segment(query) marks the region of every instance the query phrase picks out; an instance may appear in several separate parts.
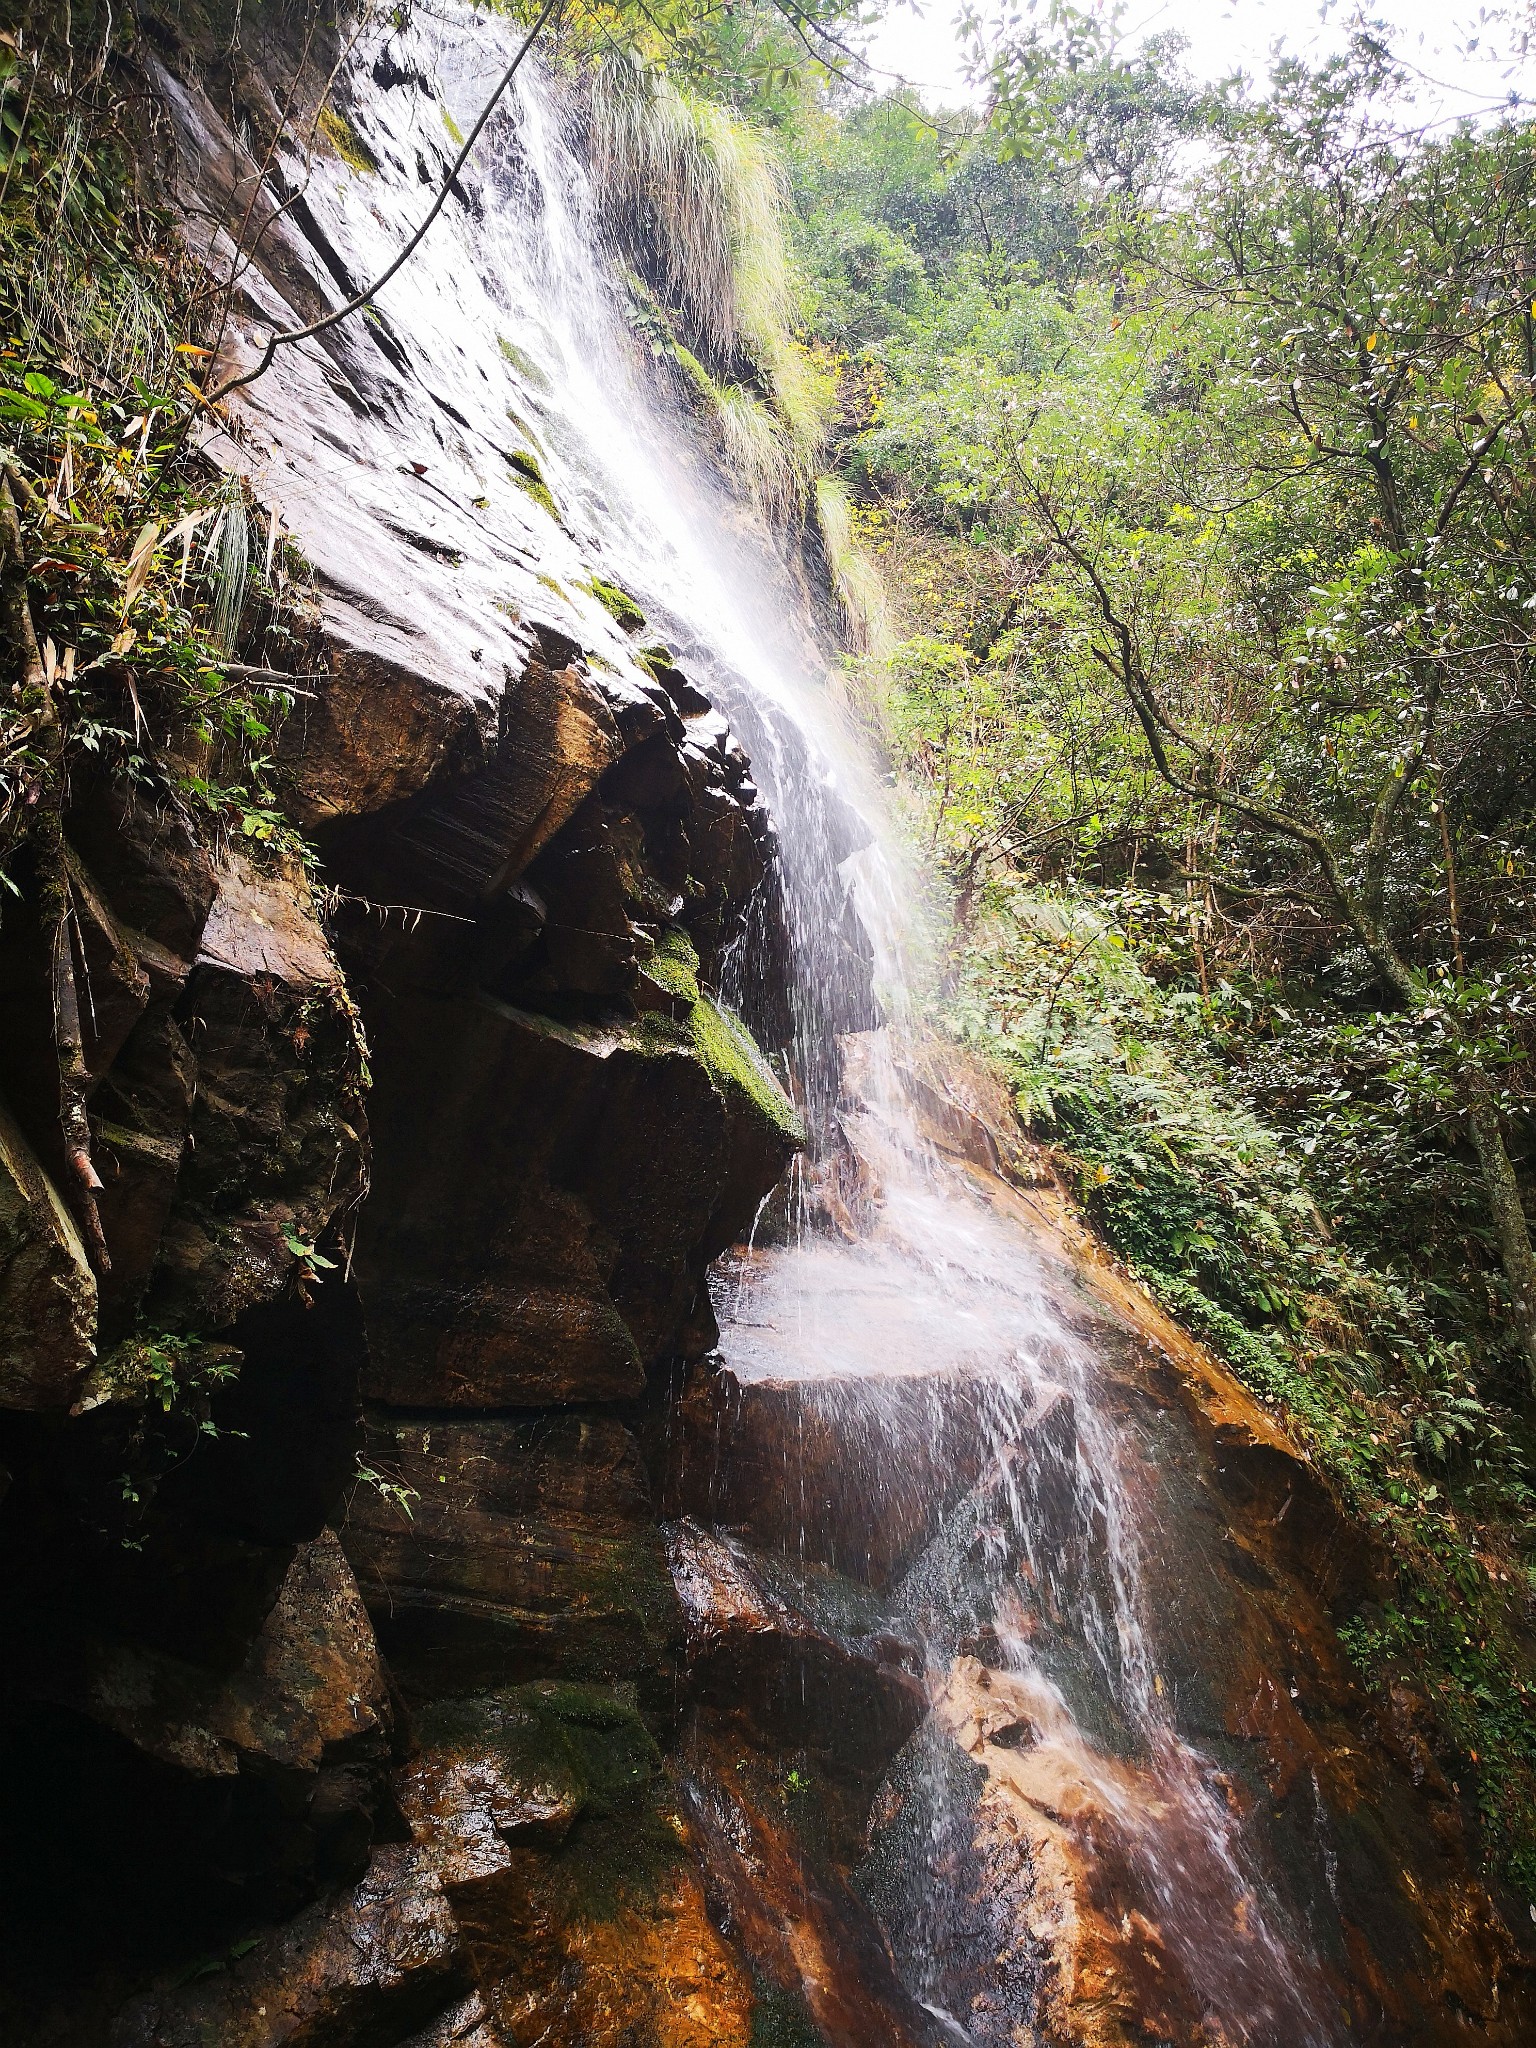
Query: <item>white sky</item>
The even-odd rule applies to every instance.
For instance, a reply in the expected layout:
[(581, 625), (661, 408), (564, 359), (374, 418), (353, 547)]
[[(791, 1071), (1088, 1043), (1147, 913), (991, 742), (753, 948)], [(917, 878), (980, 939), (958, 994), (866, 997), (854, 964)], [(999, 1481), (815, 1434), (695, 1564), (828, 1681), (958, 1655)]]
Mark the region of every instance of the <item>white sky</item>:
[[(1521, 64), (1493, 52), (1511, 47), (1510, 28), (1479, 24), (1489, 9), (1461, 0), (1378, 0), (1368, 9), (1374, 21), (1386, 25), (1388, 47), (1425, 76), (1416, 96), (1423, 119), (1490, 111), (1513, 91), (1529, 102), (1536, 97), (1536, 53)], [(1240, 68), (1262, 77), (1273, 45), (1280, 42), (1288, 53), (1316, 57), (1341, 46), (1346, 37), (1347, 8), (1314, 0), (1129, 0), (1121, 31), (1130, 42), (1170, 29), (1182, 31), (1190, 43), (1184, 61), (1198, 76), (1212, 81)], [(866, 46), (870, 62), (923, 88), (928, 99), (955, 104), (969, 97), (955, 22), (959, 9), (956, 0), (893, 0), (889, 14), (869, 35)], [(1466, 47), (1474, 37), (1482, 44), (1474, 53)]]

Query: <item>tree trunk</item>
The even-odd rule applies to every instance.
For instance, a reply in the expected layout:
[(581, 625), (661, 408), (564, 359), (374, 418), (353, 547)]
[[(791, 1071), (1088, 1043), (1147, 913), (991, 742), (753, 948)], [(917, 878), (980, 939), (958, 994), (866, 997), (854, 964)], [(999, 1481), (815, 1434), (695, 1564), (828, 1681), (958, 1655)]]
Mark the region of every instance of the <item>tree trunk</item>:
[(1516, 1329), (1531, 1381), (1531, 1399), (1536, 1402), (1536, 1261), (1515, 1173), (1506, 1145), (1496, 1100), (1485, 1072), (1474, 1066), (1466, 1078), (1466, 1095), (1470, 1123), (1498, 1241), (1503, 1268), (1509, 1286)]

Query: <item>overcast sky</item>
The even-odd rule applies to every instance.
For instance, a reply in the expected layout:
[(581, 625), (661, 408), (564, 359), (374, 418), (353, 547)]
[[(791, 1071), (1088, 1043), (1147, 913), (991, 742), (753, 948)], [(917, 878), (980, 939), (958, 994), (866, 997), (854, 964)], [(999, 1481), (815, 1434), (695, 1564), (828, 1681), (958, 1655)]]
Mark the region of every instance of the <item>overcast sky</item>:
[[(1509, 59), (1510, 30), (1479, 27), (1479, 18), (1490, 10), (1452, 0), (1379, 0), (1369, 12), (1390, 31), (1387, 39), (1396, 54), (1424, 74), (1417, 96), (1425, 119), (1488, 110), (1513, 91), (1528, 99), (1536, 97), (1536, 54), (1520, 65)], [(1261, 78), (1277, 41), (1290, 53), (1317, 56), (1340, 46), (1345, 37), (1346, 7), (1312, 0), (1132, 0), (1123, 18), (1123, 32), (1131, 43), (1169, 29), (1181, 31), (1190, 41), (1185, 61), (1200, 76), (1213, 80), (1241, 68)], [(956, 31), (957, 0), (893, 0), (887, 19), (868, 37), (869, 62), (924, 88), (929, 99), (955, 102), (972, 96), (964, 84), (962, 55)], [(1471, 52), (1466, 45), (1476, 36), (1483, 47)]]

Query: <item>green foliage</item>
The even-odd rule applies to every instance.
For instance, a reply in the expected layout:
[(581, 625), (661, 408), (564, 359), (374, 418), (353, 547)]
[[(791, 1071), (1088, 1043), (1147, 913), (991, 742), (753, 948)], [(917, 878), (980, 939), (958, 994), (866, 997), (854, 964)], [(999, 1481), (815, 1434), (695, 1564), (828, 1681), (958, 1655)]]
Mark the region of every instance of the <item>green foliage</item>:
[(252, 843), (292, 855), (304, 849), (284, 817), (271, 761), (272, 735), (295, 696), (277, 684), (227, 678), (236, 643), (250, 668), (292, 670), (307, 628), (301, 565), (273, 521), (260, 518), (238, 485), (219, 478), (190, 447), (196, 397), (181, 373), (205, 352), (189, 339), (195, 287), (166, 220), (136, 205), (119, 107), (108, 85), (66, 96), (44, 53), (0, 49), (0, 120), (13, 142), (0, 193), (0, 440), (29, 562), (29, 599), (63, 732), (62, 764), (43, 742), (37, 713), (8, 682), (0, 704), (0, 866), (24, 839), (42, 787), (76, 760), (93, 763)]
[(76, 1415), (100, 1416), (96, 1459), (105, 1463), (110, 1504), (102, 1533), (129, 1551), (143, 1548), (160, 1479), (191, 1457), (205, 1440), (238, 1434), (218, 1424), (213, 1408), (219, 1391), (239, 1374), (242, 1354), (233, 1347), (175, 1333), (142, 1330), (114, 1346), (91, 1370), (74, 1408)]
[(1350, 1510), (1378, 1530), (1400, 1568), (1400, 1610), (1355, 1621), (1343, 1638), (1365, 1675), (1383, 1682), (1399, 1673), (1429, 1689), (1477, 1791), (1490, 1843), (1513, 1881), (1528, 1884), (1536, 1839), (1536, 1683), (1512, 1591), (1523, 1601), (1531, 1585), (1520, 1551), (1536, 1540), (1536, 1506), (1517, 1418), (1488, 1395), (1465, 1329), (1463, 1298), (1444, 1299), (1340, 1240), (1320, 1205), (1303, 1141), (1266, 1123), (1231, 1089), (1225, 1053), (1243, 1003), (1230, 987), (1207, 997), (1153, 980), (1137, 958), (1156, 958), (1176, 904), (1129, 890), (1094, 898), (1018, 888), (995, 897), (960, 986), (942, 1013), (946, 1029), (999, 1064), (1016, 1092), (1021, 1118), (1047, 1140), (1088, 1213), (1150, 1291), (1286, 1420)]
[(732, 109), (678, 86), (670, 78), (617, 61), (597, 66), (588, 83), (594, 168), (602, 191), (646, 283), (637, 301), (641, 320), (655, 327), (660, 301), (674, 309), (685, 331), (662, 342), (717, 412), (730, 455), (747, 456), (749, 485), (763, 497), (770, 466), (752, 405), (765, 399), (777, 423), (775, 458), (803, 488), (824, 438), (829, 397), (825, 379), (797, 337), (796, 286), (785, 243), (785, 192), (779, 161), (768, 136)]
[[(1406, 139), (1388, 71), (1365, 51), (1317, 76), (1286, 66), (1266, 105), (1230, 92), (1201, 107), (1176, 78), (1125, 64), (1093, 27), (1060, 14), (1050, 35), (1002, 53), (995, 123), (945, 150), (898, 104), (807, 127), (791, 154), (813, 325), (842, 352), (840, 476), (848, 525), (890, 592), (892, 645), (853, 667), (867, 715), (889, 748), (912, 826), (954, 891), (943, 1027), (994, 1060), (1100, 1230), (1153, 1293), (1284, 1417), (1350, 1510), (1378, 1532), (1400, 1567), (1396, 1607), (1360, 1618), (1347, 1640), (1369, 1677), (1405, 1672), (1430, 1691), (1476, 1791), (1493, 1854), (1516, 1883), (1536, 1879), (1535, 1695), (1521, 1617), (1536, 1532), (1520, 1356), (1464, 1112), (1467, 1063), (1491, 1074), (1517, 1161), (1528, 1154), (1532, 828), (1527, 686), (1536, 555), (1529, 476), (1532, 360), (1523, 249), (1535, 228), (1530, 126)], [(1216, 785), (1314, 824), (1409, 969), (1414, 1001), (1389, 990), (1307, 847), (1201, 795)], [(1169, 152), (1201, 117), (1207, 137), (1178, 204), (1166, 195)], [(1060, 33), (1087, 38), (1064, 62)]]

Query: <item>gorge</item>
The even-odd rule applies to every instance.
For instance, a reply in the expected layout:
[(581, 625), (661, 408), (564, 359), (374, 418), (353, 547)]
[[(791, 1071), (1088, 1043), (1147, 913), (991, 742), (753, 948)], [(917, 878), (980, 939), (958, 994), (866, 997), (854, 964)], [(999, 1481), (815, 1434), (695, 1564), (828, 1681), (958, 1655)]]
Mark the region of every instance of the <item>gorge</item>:
[[(920, 891), (865, 731), (828, 678), (840, 626), (820, 543), (774, 533), (647, 342), (577, 81), (534, 60), (519, 73), (431, 234), (367, 310), (277, 357), (197, 428), (217, 516), (185, 548), (242, 547), (296, 593), (227, 653), (294, 686), (272, 743), (288, 818), (318, 854), (201, 826), (146, 779), (75, 769), (62, 829), (105, 1263), (78, 1215), (61, 1130), (44, 891), (30, 872), (0, 925), (0, 1626), (3, 1630), (0, 2033), (47, 2048), (535, 2048), (941, 2048), (1293, 2048), (1532, 2039), (1536, 1929), (1480, 1866), (1475, 1779), (1411, 1685), (1367, 1689), (1337, 1630), (1386, 1595), (1392, 1564), (1274, 1415), (1139, 1288), (1085, 1227), (997, 1077), (923, 1028)], [(315, 320), (381, 272), (437, 188), (522, 30), (447, 0), (385, 16), (249, 10), (238, 38), (147, 12), (134, 56), (157, 180), (191, 264), (231, 286), (208, 374), (248, 368), (270, 329)]]

